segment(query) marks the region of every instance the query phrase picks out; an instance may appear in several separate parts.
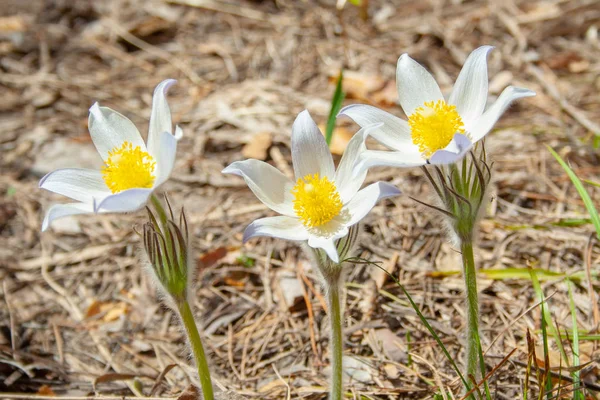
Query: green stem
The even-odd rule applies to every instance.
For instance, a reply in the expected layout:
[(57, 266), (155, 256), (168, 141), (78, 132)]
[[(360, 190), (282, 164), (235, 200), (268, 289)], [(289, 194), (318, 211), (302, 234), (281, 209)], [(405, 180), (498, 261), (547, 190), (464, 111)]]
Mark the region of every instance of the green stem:
[(178, 309), (182, 319), (193, 353), (198, 372), (198, 376), (200, 381), (204, 400), (214, 400), (212, 384), (209, 370), (200, 336), (191, 310), (188, 301), (183, 301), (178, 304)]
[(474, 259), (472, 241), (461, 241), (461, 248), (466, 292), (467, 312), (467, 341), (466, 345), (465, 376), (468, 380), (470, 375), (477, 380), (486, 374), (483, 369), (479, 374), (478, 366), (480, 347), (479, 326), (479, 312), (475, 264)]
[(343, 352), (342, 329), (342, 319), (339, 295), (340, 289), (338, 279), (329, 282), (327, 289), (328, 295), (328, 304), (330, 316), (331, 330), (330, 344), (331, 364), (331, 381), (330, 396), (329, 400), (342, 400), (342, 360)]

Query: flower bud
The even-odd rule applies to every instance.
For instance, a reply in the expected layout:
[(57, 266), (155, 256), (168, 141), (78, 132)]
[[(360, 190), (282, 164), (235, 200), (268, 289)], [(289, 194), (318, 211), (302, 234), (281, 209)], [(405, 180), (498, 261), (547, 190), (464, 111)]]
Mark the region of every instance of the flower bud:
[(470, 153), (459, 162), (441, 167), (434, 166), (433, 175), (427, 168), (423, 167), (424, 172), (434, 188), (441, 202), (440, 207), (433, 206), (426, 204), (447, 216), (449, 225), (460, 241), (471, 241), (474, 228), (485, 202), (487, 189), (491, 180), (491, 168), (487, 161), (484, 143), (480, 142)]
[(167, 199), (169, 207), (169, 216), (158, 202), (153, 203), (157, 209), (159, 218), (157, 219), (149, 208), (148, 210), (149, 220), (143, 227), (143, 234), (144, 248), (150, 264), (152, 273), (159, 285), (160, 289), (177, 303), (187, 300), (189, 284), (192, 279), (188, 257), (189, 251), (189, 238), (187, 222), (184, 211), (181, 212), (178, 224), (174, 222), (173, 214)]

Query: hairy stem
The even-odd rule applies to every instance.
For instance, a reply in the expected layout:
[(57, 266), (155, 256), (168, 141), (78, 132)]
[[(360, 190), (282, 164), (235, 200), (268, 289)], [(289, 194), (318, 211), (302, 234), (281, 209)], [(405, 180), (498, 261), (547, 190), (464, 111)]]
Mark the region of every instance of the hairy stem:
[(485, 375), (484, 371), (479, 372), (478, 364), (479, 360), (480, 345), (479, 326), (479, 311), (476, 276), (476, 271), (474, 259), (472, 242), (463, 240), (461, 243), (461, 247), (463, 266), (463, 273), (465, 281), (467, 312), (467, 333), (465, 369), (465, 377), (473, 376), (476, 380)]
[(342, 319), (340, 301), (340, 285), (338, 280), (327, 283), (328, 303), (331, 327), (330, 345), (331, 363), (331, 377), (330, 400), (342, 400), (342, 390), (343, 386), (342, 379), (342, 358), (343, 352), (342, 329)]
[(212, 384), (209, 370), (200, 336), (191, 310), (188, 301), (186, 300), (178, 303), (178, 309), (186, 331), (193, 353), (194, 358), (197, 368), (204, 400), (214, 400)]

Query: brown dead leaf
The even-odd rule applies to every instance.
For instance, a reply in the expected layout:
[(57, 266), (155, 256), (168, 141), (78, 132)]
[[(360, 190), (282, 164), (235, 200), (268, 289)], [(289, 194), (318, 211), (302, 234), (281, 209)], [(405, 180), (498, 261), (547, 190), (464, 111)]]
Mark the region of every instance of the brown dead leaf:
[(105, 322), (110, 322), (119, 319), (122, 315), (126, 315), (129, 311), (129, 305), (123, 302), (114, 303), (106, 304), (103, 309), (106, 313), (102, 320)]
[(24, 16), (14, 15), (13, 16), (1, 17), (0, 20), (0, 32), (5, 33), (9, 33), (26, 32), (28, 25), (28, 23)]
[(94, 300), (90, 305), (87, 310), (85, 314), (85, 318), (89, 318), (94, 316), (100, 313), (101, 309), (100, 308), (101, 303), (98, 301)]
[[(561, 366), (565, 367), (567, 365), (565, 361), (560, 359), (562, 359), (561, 354), (557, 351), (549, 348), (548, 352), (548, 356), (550, 365), (549, 367), (552, 368)], [(539, 367), (546, 369), (547, 367), (545, 364), (544, 355), (544, 350), (543, 346), (538, 344), (535, 351), (536, 353), (536, 362)]]
[(398, 95), (396, 83), (393, 81), (388, 81), (382, 89), (373, 93), (372, 97), (372, 101), (378, 106), (383, 107), (390, 107), (394, 106), (398, 104)]
[(272, 137), (271, 133), (267, 132), (263, 132), (254, 135), (248, 143), (243, 147), (242, 151), (242, 155), (246, 158), (252, 158), (260, 160), (264, 160), (267, 158), (268, 150), (272, 143)]
[(103, 317), (101, 319), (102, 322), (110, 322), (118, 319), (129, 312), (129, 304), (122, 302), (102, 302), (94, 300), (87, 310), (85, 314), (85, 318), (90, 318), (103, 313)]
[(375, 282), (378, 289), (381, 289), (385, 283), (388, 277), (388, 274), (393, 274), (397, 263), (399, 258), (399, 254), (396, 250), (391, 257), (384, 264), (385, 272), (379, 268), (373, 268), (371, 273), (371, 277)]
[(165, 19), (154, 16), (151, 16), (138, 22), (129, 32), (136, 36), (143, 38), (159, 32), (168, 30), (171, 26), (170, 22), (165, 20)]
[(199, 258), (198, 268), (201, 269), (208, 268), (212, 266), (227, 255), (228, 251), (227, 247), (219, 247), (215, 249), (201, 255)]
[(584, 72), (588, 70), (590, 66), (590, 63), (586, 60), (583, 60), (579, 61), (574, 61), (568, 64), (568, 68), (569, 72), (574, 73), (579, 73)]
[(573, 51), (565, 51), (553, 55), (545, 60), (548, 67), (554, 70), (564, 70), (568, 69), (570, 64), (576, 62), (580, 62), (584, 59), (577, 53)]
[(116, 373), (108, 373), (97, 377), (94, 381), (94, 386), (100, 383), (104, 383), (118, 381), (124, 381), (133, 379), (137, 377), (139, 375), (134, 374)]
[[(375, 75), (371, 75), (354, 71), (344, 71), (342, 86), (347, 98), (352, 99), (370, 102), (371, 95), (374, 93), (382, 90), (386, 84), (386, 82), (382, 77)], [(339, 75), (339, 70), (329, 72), (329, 81), (335, 84)]]
[(383, 368), (388, 378), (392, 379), (396, 379), (399, 377), (400, 373), (398, 367), (393, 364), (385, 364)]
[(404, 362), (407, 357), (406, 349), (403, 344), (404, 340), (396, 335), (389, 328), (382, 328), (373, 330), (375, 342), (381, 349), (388, 359), (398, 362)]
[(46, 385), (42, 385), (38, 390), (36, 394), (42, 396), (56, 396), (55, 392), (54, 392), (50, 386)]
[(198, 392), (198, 388), (197, 388), (193, 385), (191, 385), (186, 388), (184, 392), (183, 392), (178, 396), (177, 400), (198, 400), (200, 397), (200, 393)]

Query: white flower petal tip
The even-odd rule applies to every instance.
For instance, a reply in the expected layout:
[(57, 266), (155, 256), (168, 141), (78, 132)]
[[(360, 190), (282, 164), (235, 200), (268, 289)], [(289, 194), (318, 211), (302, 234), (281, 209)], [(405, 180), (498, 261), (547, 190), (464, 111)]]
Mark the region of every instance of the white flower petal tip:
[(522, 98), (531, 97), (537, 95), (534, 91), (524, 88), (509, 86), (504, 89), (498, 98), (481, 116), (473, 127), (468, 133), (469, 133), (474, 143), (482, 139), (493, 127), (497, 121), (506, 110), (514, 101)]
[(463, 158), (466, 154), (473, 146), (473, 144), (467, 136), (462, 134), (456, 134), (450, 144), (443, 150), (438, 150), (430, 157), (429, 162), (430, 164), (437, 165), (451, 164)]
[(355, 104), (346, 107), (340, 111), (339, 116), (345, 116), (350, 118), (356, 123), (363, 128), (376, 123), (383, 123), (383, 126), (371, 131), (370, 135), (389, 148), (397, 150), (404, 148), (409, 148), (416, 147), (412, 142), (409, 125), (406, 121), (378, 108), (369, 105)]
[(175, 128), (175, 133), (174, 135), (175, 139), (179, 141), (183, 136), (183, 130), (177, 125)]
[(68, 204), (57, 204), (50, 207), (45, 216), (42, 225), (42, 232), (46, 231), (50, 226), (53, 221), (60, 218), (72, 215), (84, 214), (89, 213), (94, 213), (92, 206), (93, 205), (81, 203), (70, 203)]
[(456, 110), (461, 117), (466, 129), (469, 130), (472, 126), (482, 114), (486, 104), (488, 95), (488, 71), (487, 60), (489, 52), (494, 48), (491, 46), (481, 46), (473, 51), (467, 58), (457, 78), (447, 103), (456, 106)]
[(84, 203), (91, 203), (92, 199), (96, 197), (103, 198), (110, 195), (110, 191), (104, 182), (100, 171), (84, 169), (67, 168), (54, 171), (47, 174), (40, 180), (39, 185), (40, 188), (59, 194)]
[(433, 76), (421, 65), (406, 54), (403, 54), (398, 61), (396, 75), (396, 80), (400, 104), (407, 116), (411, 115), (415, 109), (422, 106), (425, 102), (432, 101), (443, 100), (444, 98), (438, 85)]
[[(166, 96), (169, 88), (175, 84), (176, 80), (172, 79), (168, 79), (159, 83), (155, 88), (152, 101), (152, 106), (150, 118), (148, 138), (148, 151), (153, 157), (158, 158), (161, 156), (160, 136), (163, 132), (167, 132), (173, 135), (173, 127), (171, 113)], [(175, 128), (175, 137), (179, 134)]]
[(300, 222), (295, 218), (284, 216), (262, 218), (254, 221), (245, 229), (242, 242), (245, 243), (249, 240), (256, 237), (273, 237), (288, 240), (298, 241), (307, 240), (309, 235)]
[(322, 249), (327, 255), (334, 263), (339, 263), (340, 261), (338, 252), (335, 244), (335, 240), (331, 238), (323, 238), (315, 236), (308, 237), (308, 245), (313, 248)]
[(330, 179), (334, 179), (335, 169), (332, 156), (324, 136), (319, 129), (307, 110), (303, 110), (296, 118), (292, 127), (291, 143), (292, 161), (296, 179), (304, 178), (308, 175), (318, 174), (322, 177), (326, 177)]
[(103, 212), (131, 212), (139, 210), (146, 204), (148, 199), (152, 192), (152, 189), (138, 188), (130, 189), (108, 196), (100, 201), (94, 203), (94, 207), (93, 211), (96, 213)]
[(281, 214), (289, 216), (295, 216), (292, 203), (293, 199), (293, 194), (291, 193), (294, 183), (273, 166), (262, 161), (251, 159), (235, 162), (223, 169), (222, 173), (227, 174), (233, 174), (242, 177), (250, 189), (256, 196), (263, 203), (273, 210)]
[(243, 161), (237, 161), (232, 163), (226, 167), (220, 172), (223, 174), (229, 174), (236, 175), (242, 177), (243, 177), (243, 175), (241, 171), (236, 165)]
[(536, 96), (536, 92), (529, 89), (518, 87), (510, 86), (506, 88), (512, 90), (512, 95), (515, 99), (528, 97), (532, 97)]
[(159, 83), (156, 87), (154, 93), (154, 95), (158, 94), (162, 92), (163, 95), (166, 95), (170, 87), (177, 83), (177, 80), (173, 79), (166, 79)]

